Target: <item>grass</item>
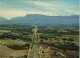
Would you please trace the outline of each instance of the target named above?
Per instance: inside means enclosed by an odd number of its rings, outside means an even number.
[[[15,45],[22,45],[25,44],[24,42],[18,41],[17,40],[0,40],[0,42],[5,43],[3,45],[2,44],[0,44],[0,56],[5,57],[5,58],[10,56],[14,56],[14,57],[20,57],[20,56],[24,56],[26,54],[26,56],[28,51],[27,49],[26,50],[13,50],[13,49],[7,47],[6,45],[14,45],[15,44]],[[6,45],[5,45],[6,44]]]
[[[1,42],[8,45],[16,45],[14,44],[18,45],[22,45],[26,43],[24,42],[23,42],[15,40],[0,40],[0,42]]]
[[[79,41],[79,35],[62,35],[61,38],[71,38],[75,41]],[[42,34],[39,36],[44,37],[48,37],[46,38],[55,37],[59,37],[54,35],[56,34],[50,33],[45,33],[47,34]]]
[[[55,34],[49,33],[45,33],[47,34],[42,34],[39,36],[43,37],[47,37],[47,38],[51,37],[55,37]]]
[[[0,44],[0,56],[5,57],[13,56],[16,57],[25,56],[23,55],[27,54],[28,50],[13,50],[9,48],[6,46]]]

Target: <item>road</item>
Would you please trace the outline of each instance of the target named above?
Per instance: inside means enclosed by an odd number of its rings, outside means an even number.
[[[37,30],[38,30],[36,26],[35,27],[33,30],[33,44],[34,42],[32,52],[30,58],[39,58],[37,46],[38,42],[38,37]]]

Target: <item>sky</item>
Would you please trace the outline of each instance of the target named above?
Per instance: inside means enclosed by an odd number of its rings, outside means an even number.
[[[61,16],[59,15],[64,16],[68,16],[72,15],[76,14],[74,15],[79,15],[79,0],[0,0],[0,17],[5,17],[3,18],[12,19],[10,18],[21,16],[22,17],[29,14],[38,14],[52,16]]]

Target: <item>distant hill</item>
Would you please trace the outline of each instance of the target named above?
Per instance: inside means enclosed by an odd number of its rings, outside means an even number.
[[[58,26],[74,26],[78,27],[79,25],[79,15],[63,16],[49,16],[36,14],[31,14],[27,15],[23,17],[19,17],[13,18],[9,20],[8,20],[1,18],[0,19],[0,24],[3,23],[1,24],[6,24],[3,22],[6,22],[8,24],[31,24],[43,26],[55,26],[53,27]]]
[[[0,24],[4,24],[8,22],[8,20],[4,18],[0,17]]]

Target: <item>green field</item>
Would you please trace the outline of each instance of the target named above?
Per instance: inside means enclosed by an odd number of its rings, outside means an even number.
[[[56,34],[50,33],[44,33],[46,34],[41,34],[40,37],[44,37],[48,38],[53,37],[65,38],[71,38],[75,41],[79,41],[79,35],[62,35],[61,37],[57,36],[54,35]]]
[[[52,37],[56,37],[55,34],[51,33],[47,33],[39,35],[42,37],[47,37],[48,38]]]

